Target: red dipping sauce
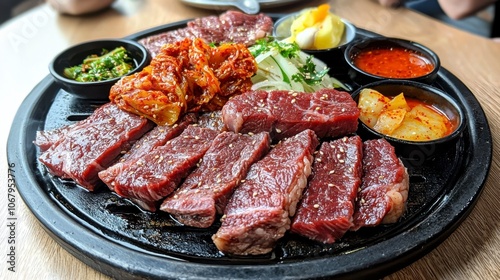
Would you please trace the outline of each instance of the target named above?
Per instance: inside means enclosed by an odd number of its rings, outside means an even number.
[[[389,47],[391,48],[370,49],[364,50],[357,54],[353,59],[354,65],[360,69],[370,74],[387,78],[397,78],[401,79],[419,77],[431,73],[435,67],[431,61],[419,53],[402,47]]]

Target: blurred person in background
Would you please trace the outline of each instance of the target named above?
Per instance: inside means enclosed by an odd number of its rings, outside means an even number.
[[[381,5],[394,8],[404,6],[408,8],[425,14],[462,29],[482,36],[491,38],[500,37],[499,22],[499,16],[494,16],[500,12],[496,7],[497,0],[405,0],[377,0]],[[477,13],[486,11],[483,15]]]
[[[47,0],[47,3],[51,6],[57,11],[64,14],[75,15],[81,15],[96,12],[104,9],[109,7],[116,0]]]
[[[44,0],[0,0],[0,24],[1,24],[10,19],[43,3],[44,3]]]
[[[62,14],[75,15],[82,15],[100,11],[109,7],[115,0],[39,0],[0,0],[0,24],[4,23],[4,22],[45,2],[47,2],[53,9]]]

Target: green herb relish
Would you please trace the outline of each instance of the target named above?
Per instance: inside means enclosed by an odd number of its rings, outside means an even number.
[[[133,60],[129,55],[125,48],[121,46],[114,49],[115,50],[110,51],[103,49],[100,55],[93,54],[84,59],[83,63],[77,66],[69,67],[64,69],[64,76],[71,79],[81,82],[91,82],[108,80],[125,75],[135,68]]]

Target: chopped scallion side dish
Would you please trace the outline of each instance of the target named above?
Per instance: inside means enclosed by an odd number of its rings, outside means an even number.
[[[64,69],[64,76],[71,79],[81,82],[92,82],[108,80],[125,75],[134,69],[134,65],[133,60],[124,47],[118,47],[111,51],[103,49],[100,55],[95,54],[91,55],[84,59],[82,64]]]

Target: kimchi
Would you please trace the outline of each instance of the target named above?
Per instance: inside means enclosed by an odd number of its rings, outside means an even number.
[[[122,109],[142,116],[151,120],[159,125],[174,124],[182,114],[189,112],[210,111],[220,110],[227,100],[233,96],[238,95],[250,89],[252,85],[251,78],[257,71],[257,65],[254,58],[245,45],[241,44],[224,44],[217,46],[211,46],[202,39],[185,39],[172,44],[166,44],[145,68],[140,72],[124,77],[111,88],[109,98]]]

